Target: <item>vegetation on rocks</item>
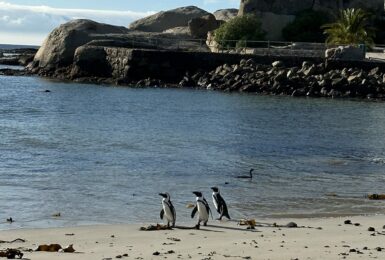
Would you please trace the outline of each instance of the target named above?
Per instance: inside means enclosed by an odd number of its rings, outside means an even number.
[[[373,39],[375,35],[374,30],[370,25],[370,13],[367,12],[361,9],[347,9],[340,12],[340,16],[337,21],[333,23],[327,24],[323,26],[324,32],[327,36],[326,43],[331,45],[338,44],[364,44],[371,47],[374,43]]]
[[[250,46],[246,41],[259,41],[264,39],[265,33],[262,29],[260,20],[256,16],[252,15],[245,15],[243,16],[239,16],[221,25],[215,32],[215,41],[219,43],[223,47],[245,47]]]
[[[330,19],[328,14],[322,11],[315,11],[310,9],[299,12],[294,21],[290,23],[282,30],[282,34],[285,40],[289,41],[298,42],[325,42],[326,38],[321,27],[322,26],[330,22]]]

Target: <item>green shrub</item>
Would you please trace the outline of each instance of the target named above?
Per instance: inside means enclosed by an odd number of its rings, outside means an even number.
[[[236,17],[226,23],[222,24],[214,33],[215,41],[219,43],[223,47],[251,47],[251,44],[246,41],[258,41],[263,40],[266,33],[262,30],[260,21],[257,16],[251,15],[245,15]]]
[[[329,16],[326,12],[310,10],[305,10],[298,13],[294,21],[290,23],[282,30],[282,34],[285,40],[289,41],[298,42],[325,42],[326,37],[323,33],[321,26],[330,22]]]

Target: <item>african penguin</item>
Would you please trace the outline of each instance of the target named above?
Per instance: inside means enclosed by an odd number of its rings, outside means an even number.
[[[170,195],[167,193],[159,193],[159,195],[163,197],[162,201],[162,205],[163,207],[160,213],[160,217],[163,221],[164,216],[166,218],[167,222],[167,226],[170,227],[170,222],[172,223],[172,227],[175,227],[176,215],[175,209],[170,199]]]
[[[220,220],[221,220],[223,216],[224,216],[229,219],[231,219],[229,215],[227,206],[225,201],[222,196],[221,196],[218,188],[216,187],[211,187],[211,188],[213,191],[212,196],[214,205],[217,211],[220,215],[221,216],[217,219]]]
[[[195,218],[194,217],[197,211],[198,213],[198,221],[197,228],[199,228],[201,222],[203,222],[204,226],[207,226],[207,223],[209,218],[209,214],[211,213],[209,205],[205,198],[203,196],[201,192],[196,191],[192,193],[196,195],[196,205],[193,210],[191,214],[191,218]]]

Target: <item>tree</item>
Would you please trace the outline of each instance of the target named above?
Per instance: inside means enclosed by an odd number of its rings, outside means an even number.
[[[290,23],[282,30],[282,34],[285,40],[289,41],[298,42],[324,42],[326,38],[321,27],[331,21],[330,20],[329,16],[326,12],[320,11],[316,11],[309,9],[308,10],[304,10],[298,13],[294,21]]]
[[[365,44],[369,46],[373,46],[374,29],[370,25],[370,19],[371,15],[365,11],[361,9],[347,9],[340,12],[340,16],[337,21],[333,23],[327,24],[323,26],[324,32],[327,36],[326,43],[329,44]]]
[[[214,37],[215,41],[219,43],[223,47],[228,47],[241,46],[247,44],[248,47],[247,41],[258,41],[263,40],[266,33],[261,28],[262,25],[260,21],[257,16],[251,15],[242,15],[234,18],[226,23],[222,24],[214,33]]]

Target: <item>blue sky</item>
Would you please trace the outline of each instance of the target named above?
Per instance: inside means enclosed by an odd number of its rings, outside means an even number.
[[[218,9],[229,8],[238,8],[240,0],[155,0],[53,0],[0,0],[0,43],[19,44],[29,44],[40,45],[48,33],[57,26],[69,20],[77,18],[86,18],[101,22],[125,26],[135,20],[161,10],[166,10],[189,5],[195,5],[201,8],[212,12]]]

